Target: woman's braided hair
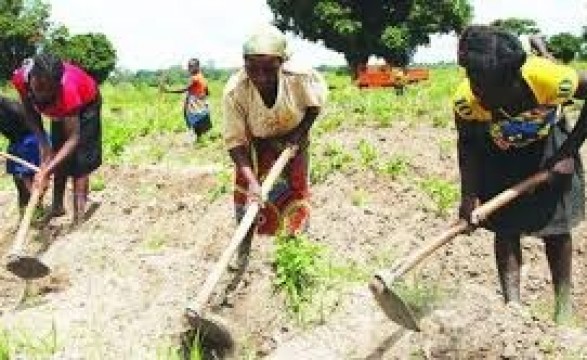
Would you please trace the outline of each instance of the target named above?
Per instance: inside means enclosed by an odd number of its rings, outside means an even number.
[[[29,77],[45,77],[51,80],[51,82],[56,83],[56,84],[60,83],[64,72],[64,66],[62,60],[53,54],[49,53],[40,53],[42,54],[35,55],[32,60],[32,66],[29,73]]]

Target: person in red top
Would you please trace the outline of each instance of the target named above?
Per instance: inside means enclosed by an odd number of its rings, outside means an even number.
[[[189,60],[188,65],[188,70],[191,76],[189,84],[184,88],[172,90],[162,86],[162,91],[169,93],[186,93],[186,97],[184,105],[184,116],[187,126],[192,130],[196,137],[196,139],[211,129],[209,105],[207,99],[209,92],[206,80],[201,72],[199,60],[195,58]]]
[[[102,162],[101,121],[101,96],[97,84],[93,78],[77,66],[64,62],[53,54],[44,53],[35,56],[13,72],[12,83],[20,95],[26,114],[25,121],[35,134],[39,142],[41,157],[40,171],[35,175],[34,184],[37,188],[45,189],[50,175],[54,174],[54,188],[52,208],[48,218],[65,214],[63,203],[65,186],[68,177],[73,177],[73,224],[79,223],[85,213],[89,190],[89,174],[98,168]],[[51,120],[51,145],[48,140],[40,115],[48,116]]]

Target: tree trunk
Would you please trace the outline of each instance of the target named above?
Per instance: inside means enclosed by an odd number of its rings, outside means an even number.
[[[368,56],[362,55],[353,55],[345,54],[345,58],[349,67],[350,72],[351,76],[351,80],[356,80],[358,76],[358,67],[361,65],[366,65],[368,60]]]

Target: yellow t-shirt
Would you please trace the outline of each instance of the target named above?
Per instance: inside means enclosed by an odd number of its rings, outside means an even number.
[[[517,147],[526,145],[547,135],[551,127],[557,120],[557,107],[573,97],[577,89],[579,80],[578,73],[571,67],[555,63],[547,59],[531,55],[521,69],[522,75],[537,99],[538,107],[519,114],[508,114],[501,109],[495,109],[496,119],[490,110],[485,109],[473,93],[468,79],[463,80],[457,89],[453,98],[453,110],[462,120],[478,122],[490,122],[490,134],[496,142],[505,142]]]
[[[243,145],[248,145],[252,137],[264,138],[285,135],[299,125],[308,107],[324,107],[328,89],[324,78],[316,71],[312,69],[296,69],[286,63],[279,72],[278,94],[274,105],[270,109],[265,105],[257,89],[248,78],[244,69],[240,70],[229,79],[224,89],[223,98],[224,126],[224,140],[227,148],[231,149]]]

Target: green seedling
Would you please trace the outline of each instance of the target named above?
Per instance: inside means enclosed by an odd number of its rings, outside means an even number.
[[[421,182],[420,183],[421,189],[431,198],[435,205],[435,210],[439,216],[444,216],[448,215],[448,211],[452,208],[459,198],[459,194],[458,187],[454,184],[443,179],[432,177]]]
[[[276,273],[276,278],[274,284],[277,289],[285,292],[287,307],[293,313],[299,315],[302,310],[303,306],[311,300],[313,291],[318,282],[320,261],[323,251],[322,247],[309,241],[305,236],[299,236],[279,235],[277,238],[277,247],[275,253],[275,260],[274,264]]]

